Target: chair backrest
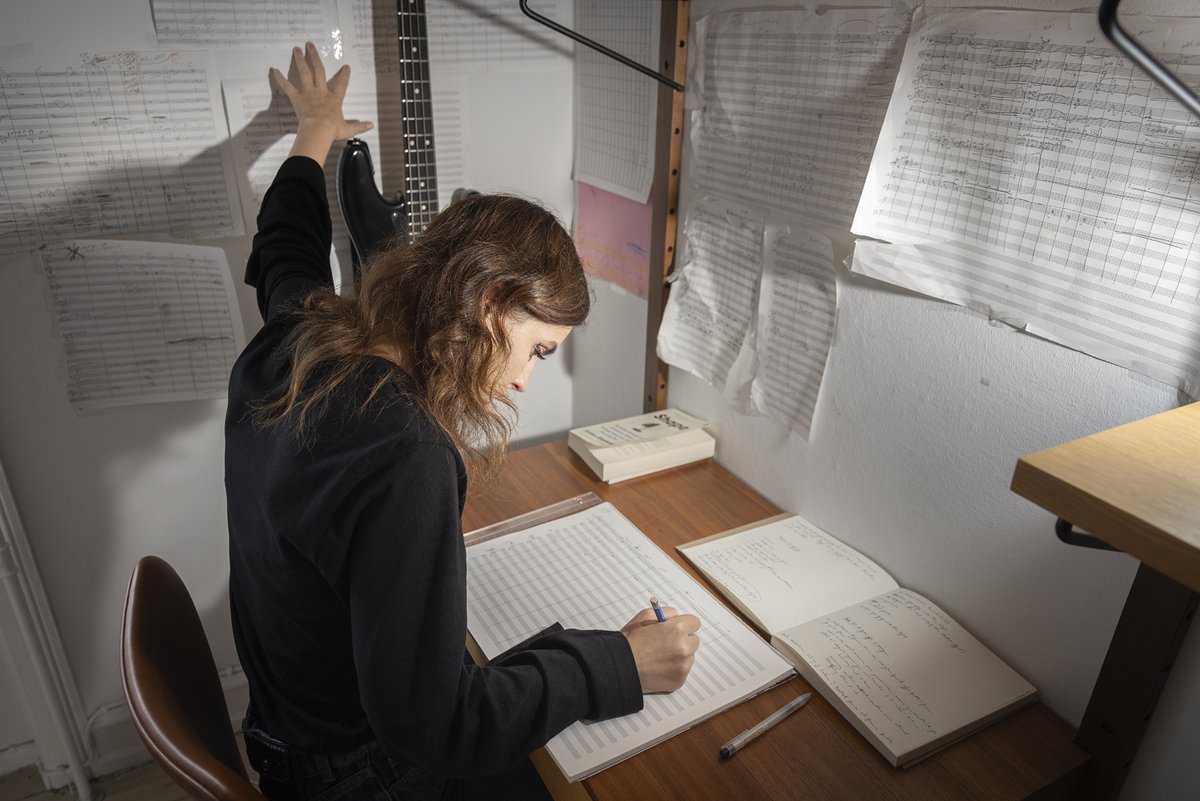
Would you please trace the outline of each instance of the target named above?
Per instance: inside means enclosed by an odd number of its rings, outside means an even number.
[[[145,556],[132,573],[125,605],[121,647],[123,685],[135,725],[149,752],[179,786],[195,798],[205,801],[265,801],[250,782],[236,743],[215,663],[197,611],[185,585],[172,567],[159,557]]]

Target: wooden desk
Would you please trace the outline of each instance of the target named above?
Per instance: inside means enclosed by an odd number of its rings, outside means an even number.
[[[1195,591],[1200,589],[1200,403],[1195,403],[1025,456],[1019,460],[1012,481],[1013,491]]]
[[[934,801],[1070,798],[1088,758],[1071,740],[1072,731],[1039,703],[1028,707],[909,769],[895,769],[820,696],[731,760],[719,760],[718,747],[809,687],[801,678],[794,678],[576,785],[566,785],[560,776],[547,776],[545,760],[540,767],[557,799],[576,797],[605,801],[688,799],[825,799]],[[610,486],[594,480],[584,464],[561,442],[513,452],[502,477],[492,488],[471,497],[463,519],[467,531],[591,490],[610,502],[696,578],[700,576],[673,550],[675,545],[770,516],[779,510],[711,460]]]
[[[1020,458],[1013,474],[1012,490],[1094,537],[1142,561],[1132,585],[1075,739],[1094,758],[1081,787],[1082,798],[1104,801],[1118,795],[1198,605],[1200,585],[1200,403],[1195,403],[1057,446]]]

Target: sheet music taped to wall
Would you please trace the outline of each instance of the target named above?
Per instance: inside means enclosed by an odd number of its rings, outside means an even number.
[[[1200,246],[1195,242],[1200,219],[1200,128],[1190,114],[1100,36],[1092,15],[994,11],[952,11],[917,15],[852,230],[893,243],[859,242],[852,270],[973,308],[1039,335],[1200,395]],[[1143,19],[1136,23],[1137,36],[1189,85],[1200,85],[1200,21]]]
[[[220,248],[150,242],[90,240],[70,240],[46,245],[39,254],[53,301],[55,329],[62,341],[67,363],[69,401],[78,409],[100,408],[143,403],[226,397],[230,370],[245,342],[240,314],[224,251]]]

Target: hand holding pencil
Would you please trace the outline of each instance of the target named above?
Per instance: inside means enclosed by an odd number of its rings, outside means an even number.
[[[657,606],[652,603],[651,607],[640,611],[621,630],[629,642],[638,670],[643,693],[671,692],[682,686],[694,662],[694,655],[699,646],[699,640],[696,634],[701,622],[695,615],[678,613],[676,608],[668,606]]]

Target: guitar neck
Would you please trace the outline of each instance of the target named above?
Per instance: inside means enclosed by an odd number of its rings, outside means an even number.
[[[425,228],[438,212],[438,198],[428,44],[424,0],[397,0],[397,18],[405,162],[404,169],[405,196],[410,239]]]

